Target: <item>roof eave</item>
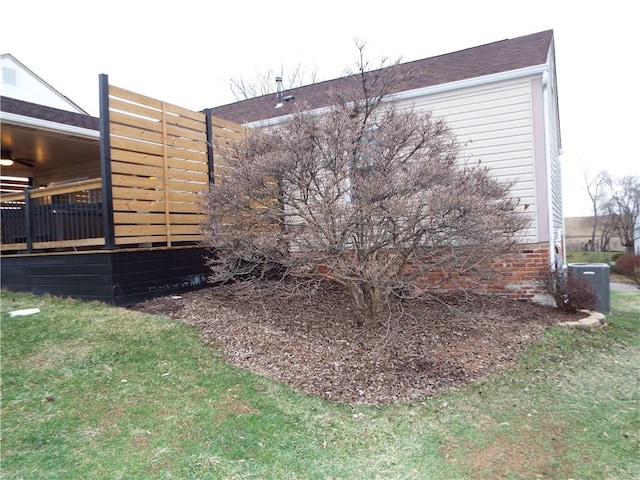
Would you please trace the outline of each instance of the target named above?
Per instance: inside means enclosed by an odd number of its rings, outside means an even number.
[[[397,93],[389,96],[387,101],[400,101],[456,90],[516,79],[530,76],[541,75],[545,72],[548,72],[550,67],[548,63],[541,64],[513,70],[457,81],[445,83]],[[293,114],[283,116],[270,118],[244,123],[244,125],[250,128],[258,128],[278,125],[291,118]],[[323,107],[310,111],[310,113],[319,114],[328,111],[330,107]]]
[[[100,138],[100,132],[96,130],[40,119],[2,111],[0,111],[0,120],[4,123],[30,127],[42,130],[73,135],[81,137],[93,139]]]
[[[540,75],[549,70],[549,65],[545,63],[539,65],[531,66],[515,70],[508,71],[457,81],[401,92],[389,96],[389,100],[394,101],[406,100],[414,98],[466,88],[474,87],[531,76]]]

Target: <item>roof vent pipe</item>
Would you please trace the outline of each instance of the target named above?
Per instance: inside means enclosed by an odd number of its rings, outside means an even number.
[[[287,102],[294,100],[295,96],[291,95],[284,96],[283,86],[282,81],[282,76],[276,77],[277,87],[276,98],[277,96],[277,103],[275,108],[279,108],[283,106]]]
[[[277,104],[282,104],[283,102],[283,87],[282,78],[281,76],[277,76],[275,80],[276,80],[277,86],[277,94],[276,92],[277,98]]]

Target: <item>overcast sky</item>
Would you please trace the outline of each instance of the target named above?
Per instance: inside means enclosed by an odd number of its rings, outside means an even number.
[[[324,0],[319,2],[267,1],[229,1],[183,0],[179,1],[113,0],[106,2],[59,0],[24,0],[4,2],[0,10],[0,53],[9,53],[91,114],[98,116],[98,74],[107,73],[111,84],[196,110],[234,102],[229,86],[231,78],[255,79],[259,72],[284,69],[284,73],[298,65],[317,72],[317,80],[336,78],[355,65],[357,58],[355,39],[365,40],[367,57],[375,63],[384,57],[393,60],[411,61],[553,28],[555,36],[562,143],[563,187],[566,217],[590,214],[582,172],[594,175],[603,168],[615,176],[640,175],[640,156],[638,149],[640,97],[637,72],[639,64],[640,34],[632,1],[610,0],[606,2],[563,0],[509,1],[448,0],[444,2],[397,0],[390,2]]]

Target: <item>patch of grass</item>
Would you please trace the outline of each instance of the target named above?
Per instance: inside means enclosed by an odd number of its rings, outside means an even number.
[[[607,263],[612,261],[612,256],[619,252],[597,252],[574,250],[576,251],[567,251],[566,257],[568,263]]]
[[[2,478],[54,479],[59,478],[147,478],[214,479],[221,478],[326,479],[381,478],[388,479],[591,478],[629,479],[640,469],[638,458],[639,433],[640,293],[613,293],[613,311],[607,328],[593,332],[553,329],[530,349],[515,369],[482,382],[417,403],[353,408],[304,395],[269,380],[224,364],[215,350],[203,345],[194,329],[177,322],[101,304],[2,292]],[[7,311],[38,306],[40,314],[10,318]]]
[[[640,445],[640,378],[637,373],[640,362],[640,294],[634,293],[617,293],[613,294],[613,312],[605,329],[594,331],[580,331],[554,328],[540,342],[530,349],[515,369],[507,374],[453,394],[448,406],[464,412],[462,416],[454,415],[445,422],[448,440],[454,445],[453,454],[470,478],[541,478],[622,479],[638,478],[635,473],[640,471],[638,452]],[[459,433],[469,428],[473,428],[473,436]]]
[[[184,324],[123,309],[112,308],[99,304],[2,292],[2,472],[8,478],[50,479],[59,478],[242,478],[249,475],[264,478],[391,478],[399,474],[404,478],[421,478],[424,471],[437,475],[455,470],[438,454],[439,433],[423,424],[413,432],[413,417],[388,415],[366,407],[362,412],[304,395],[260,377],[228,366],[217,357],[217,352],[201,344],[196,331]],[[33,316],[10,318],[7,311],[38,306],[42,312]]]

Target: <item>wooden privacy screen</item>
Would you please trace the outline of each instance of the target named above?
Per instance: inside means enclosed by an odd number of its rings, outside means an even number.
[[[173,242],[200,241],[200,224],[204,217],[199,206],[200,194],[208,185],[208,170],[205,115],[115,87],[109,86],[109,108],[114,232],[116,245],[146,243],[165,243],[168,247]]]
[[[214,150],[214,179],[215,183],[219,183],[225,175],[225,173],[230,167],[227,159],[235,155],[235,144],[241,140],[247,133],[248,128],[232,122],[222,119],[216,117],[212,117],[212,131]]]
[[[109,86],[109,122],[114,231],[116,245],[149,243],[170,245],[177,242],[197,242],[201,240],[200,226],[205,217],[201,207],[201,193],[207,188],[209,181],[209,168],[207,148],[207,126],[205,113],[192,111],[113,86]],[[244,127],[213,117],[212,126],[213,160],[223,168],[225,157],[230,154],[233,142],[241,138]]]

